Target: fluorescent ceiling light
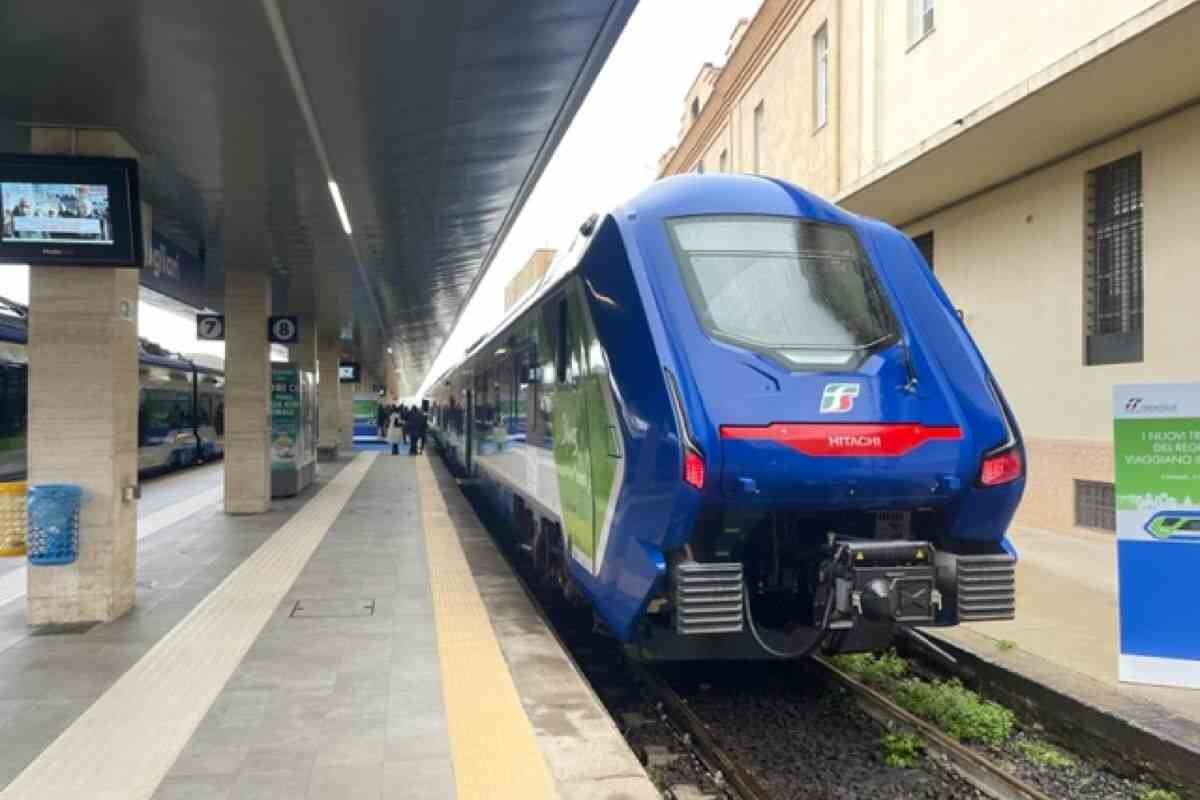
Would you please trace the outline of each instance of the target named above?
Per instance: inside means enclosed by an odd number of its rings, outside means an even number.
[[[331,179],[328,183],[329,188],[343,228],[347,235],[351,235],[351,227],[347,212],[337,183]]]
[[[388,354],[392,354],[393,352],[393,348],[391,347],[387,347],[387,352]]]

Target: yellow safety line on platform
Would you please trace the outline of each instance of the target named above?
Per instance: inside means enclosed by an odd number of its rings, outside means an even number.
[[[363,453],[356,458],[282,526],[117,681],[0,794],[4,800],[143,800],[152,796],[224,686],[350,498],[374,460],[375,454]]]
[[[184,519],[209,507],[221,503],[223,498],[223,488],[219,486],[200,494],[175,503],[165,508],[138,518],[137,527],[137,539],[140,541]],[[27,568],[22,566],[0,576],[0,606],[25,596],[27,584]]]
[[[539,749],[531,724],[524,710],[472,574],[428,461],[419,459],[417,469],[429,575],[435,619],[443,692],[458,800],[537,800],[556,797],[550,773]]]

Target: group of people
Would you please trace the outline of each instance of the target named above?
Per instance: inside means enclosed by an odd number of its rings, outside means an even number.
[[[408,443],[410,456],[423,453],[427,434],[428,420],[426,414],[416,405],[410,407],[400,404],[393,406],[381,403],[377,413],[377,425],[380,431],[380,435],[385,437],[389,444],[393,455],[398,455],[401,444]]]

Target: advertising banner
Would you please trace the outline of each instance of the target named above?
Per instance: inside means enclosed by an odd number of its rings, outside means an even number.
[[[1121,681],[1200,688],[1200,625],[1196,622],[1194,586],[1200,573],[1200,384],[1153,383],[1117,385],[1113,394],[1119,626],[1119,653],[1118,676]]]
[[[299,465],[302,446],[300,383],[300,372],[297,366],[274,364],[272,370],[271,417],[271,452],[273,469],[295,467]]]

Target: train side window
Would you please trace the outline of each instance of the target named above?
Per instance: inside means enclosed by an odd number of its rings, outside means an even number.
[[[224,408],[223,401],[218,401],[214,415],[214,425],[216,436],[223,436],[224,432]]]

